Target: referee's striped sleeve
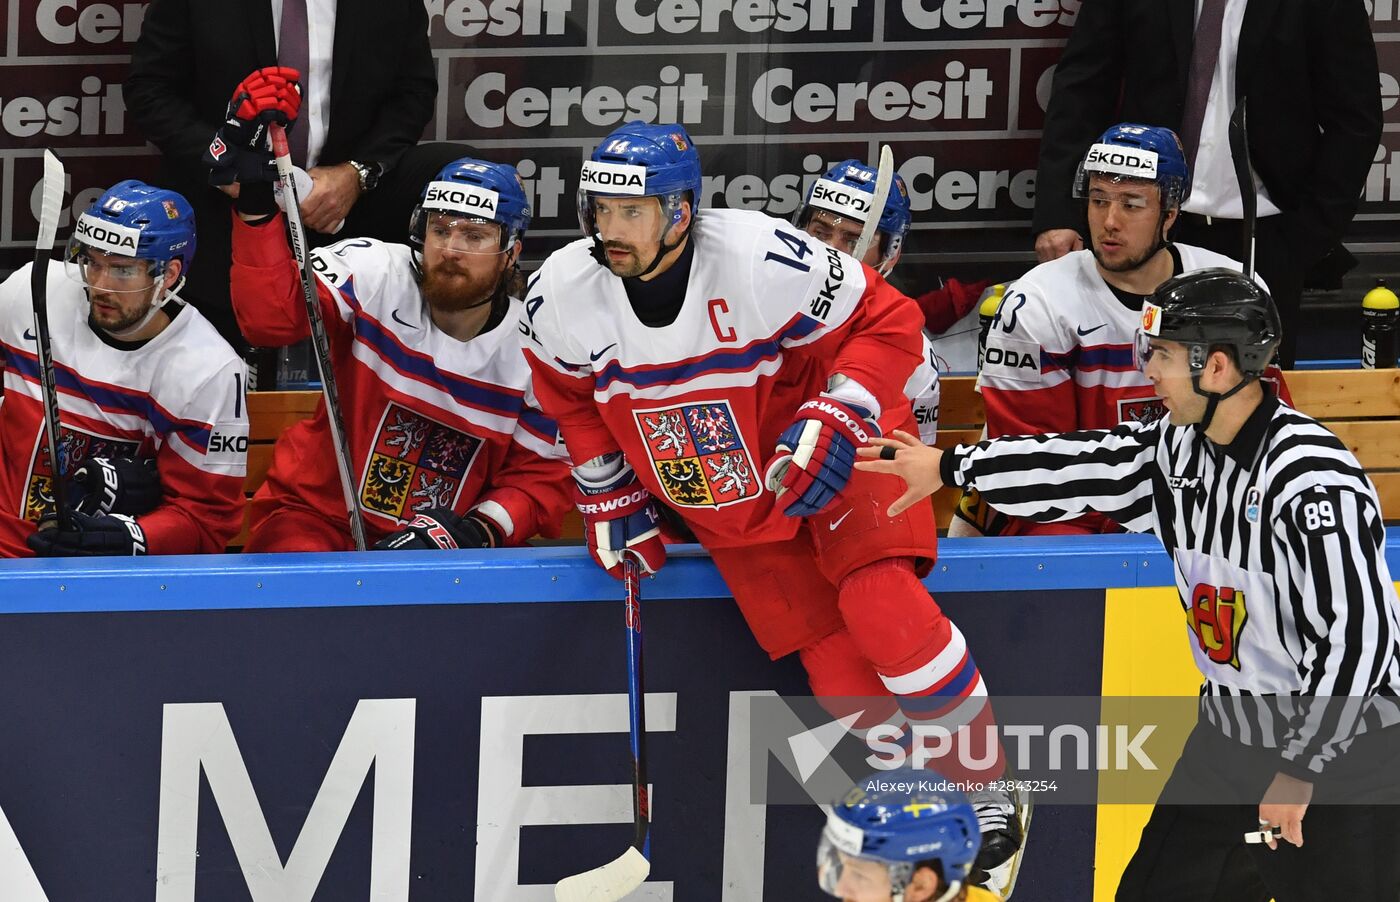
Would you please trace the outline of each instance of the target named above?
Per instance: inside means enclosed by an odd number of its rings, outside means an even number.
[[[1275,523],[1291,583],[1302,654],[1299,665],[1303,683],[1302,695],[1309,700],[1286,734],[1281,755],[1297,776],[1318,775],[1342,752],[1355,732],[1367,700],[1386,682],[1397,638],[1388,607],[1391,597],[1384,560],[1384,527],[1374,499],[1347,486],[1301,492],[1291,500]]]
[[[949,453],[954,457],[948,466],[955,485],[975,487],[986,502],[1007,515],[1045,522],[1069,519],[1091,511],[1102,513],[1132,531],[1149,532],[1153,523],[1153,492],[1159,424],[1130,423],[1107,430],[1091,430],[984,441],[974,446],[960,446]]]

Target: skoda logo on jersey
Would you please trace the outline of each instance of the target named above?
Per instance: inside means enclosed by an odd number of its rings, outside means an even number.
[[[585,161],[580,176],[580,188],[584,191],[608,195],[646,196],[646,168],[641,166],[594,161]]]
[[[850,217],[864,223],[869,213],[872,196],[863,192],[855,191],[832,181],[820,179],[813,186],[812,201],[813,205]]]
[[[434,181],[428,186],[423,204],[424,209],[454,212],[494,219],[497,211],[499,196],[496,191],[450,181]]]
[[[1106,144],[1094,144],[1085,158],[1084,167],[1085,172],[1104,173],[1142,179],[1155,180],[1157,176],[1158,156],[1155,152],[1132,148]]]
[[[134,228],[104,222],[85,213],[80,216],[75,227],[75,236],[80,242],[97,250],[118,255],[135,257],[139,248],[140,231]]]

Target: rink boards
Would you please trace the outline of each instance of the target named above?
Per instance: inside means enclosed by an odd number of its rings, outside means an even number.
[[[546,902],[553,880],[613,858],[631,836],[620,589],[573,547],[496,553],[268,556],[0,563],[0,882],[6,902],[95,898],[272,902],[363,899]],[[821,816],[812,806],[752,804],[754,760],[767,760],[749,709],[755,698],[808,692],[797,661],[769,662],[754,644],[707,557],[682,551],[643,589],[654,823],[652,880],[633,898],[693,902],[822,899],[810,876]],[[1126,537],[944,542],[929,587],[962,629],[995,696],[1191,695],[1197,685],[1173,589],[1169,562],[1152,540]],[[1147,809],[1128,805],[1057,805],[1043,798],[1016,898],[1034,900],[1108,899]],[[1396,530],[1390,531],[1390,567],[1400,572]]]

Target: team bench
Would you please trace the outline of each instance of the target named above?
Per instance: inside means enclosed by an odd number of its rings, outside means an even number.
[[[1293,399],[1298,408],[1324,422],[1357,456],[1377,487],[1387,523],[1400,522],[1400,370],[1298,370],[1285,374]],[[286,427],[312,414],[320,395],[313,391],[255,392],[248,396],[250,427],[248,470],[244,491],[250,496],[262,484],[270,464],[273,443]],[[938,445],[944,447],[978,440],[984,423],[984,411],[972,377],[947,377],[943,378]],[[956,490],[944,489],[934,497],[939,526],[946,527],[958,495]],[[565,524],[564,535],[573,538],[581,536],[581,525],[574,515]],[[246,525],[231,547],[241,547],[247,539]]]

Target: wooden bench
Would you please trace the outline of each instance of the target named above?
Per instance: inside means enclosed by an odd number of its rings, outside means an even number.
[[[1302,370],[1286,373],[1286,380],[1297,408],[1325,423],[1352,450],[1375,483],[1387,523],[1400,522],[1400,370]],[[313,414],[320,396],[319,392],[255,392],[248,395],[250,423],[249,457],[245,491],[249,498],[265,478],[271,459],[272,445],[286,427]],[[938,447],[978,441],[985,419],[980,395],[974,391],[974,377],[945,377],[942,382]],[[960,492],[946,488],[933,497],[939,528],[946,528]],[[581,538],[582,532],[578,514],[571,512],[564,525],[564,538]],[[241,547],[247,539],[247,524],[243,530],[230,547]]]

